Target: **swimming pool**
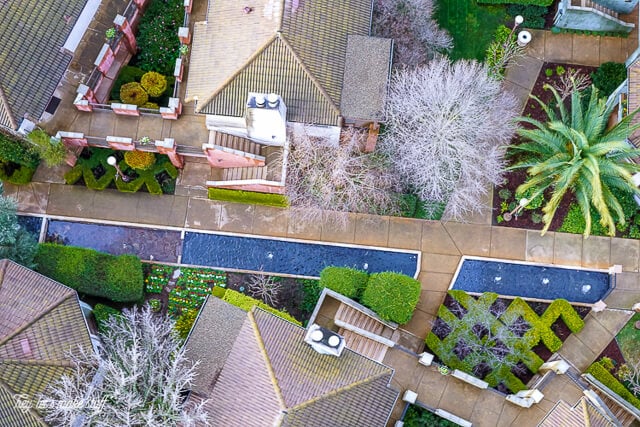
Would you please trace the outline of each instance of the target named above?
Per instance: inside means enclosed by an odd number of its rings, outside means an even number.
[[[493,292],[500,295],[545,300],[551,300],[562,298],[575,303],[593,304],[600,300],[604,299],[611,289],[612,283],[612,276],[608,271],[525,262],[520,262],[487,258],[463,256],[460,262],[449,289],[458,289],[473,293]]]

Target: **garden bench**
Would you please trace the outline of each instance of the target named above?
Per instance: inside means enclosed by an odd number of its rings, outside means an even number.
[[[544,395],[538,390],[522,390],[515,394],[511,394],[506,397],[506,400],[516,405],[526,408],[530,408],[533,404],[537,404],[543,399]]]

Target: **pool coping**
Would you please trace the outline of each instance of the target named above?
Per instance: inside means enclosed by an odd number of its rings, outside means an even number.
[[[185,233],[189,232],[236,237],[251,238],[296,243],[370,250],[384,252],[389,252],[409,254],[416,256],[415,272],[412,277],[417,280],[421,270],[422,252],[417,250],[347,243],[328,242],[317,240],[308,240],[283,237],[258,235],[243,233],[197,229],[186,227],[166,226],[118,221],[55,215],[30,213],[20,213],[21,216],[43,217],[40,233],[39,242],[43,242],[46,235],[46,225],[48,220],[54,220],[83,223],[140,228],[175,231],[180,232],[180,237],[183,245]],[[312,279],[319,279],[319,276],[306,276],[283,273],[261,272],[252,270],[236,269],[188,264],[182,264],[182,252],[177,256],[177,263],[163,262],[157,262],[149,260],[141,260],[142,262],[172,265],[197,268],[206,268],[232,272],[274,275],[285,277]]]
[[[462,266],[465,260],[469,260],[488,261],[531,266],[554,268],[560,268],[570,270],[578,270],[605,273],[609,275],[609,286],[607,290],[600,299],[599,301],[603,301],[615,288],[615,274],[611,268],[605,269],[601,269],[577,266],[571,266],[556,264],[528,261],[524,261],[505,259],[467,255],[463,255],[460,259],[447,291],[451,291],[456,281]],[[540,298],[498,294],[498,297],[508,299],[520,298],[527,301],[550,303],[555,300],[542,299]],[[590,303],[586,303],[569,301],[571,305],[593,307],[599,302]],[[483,293],[463,291],[468,294],[476,296],[482,295]]]

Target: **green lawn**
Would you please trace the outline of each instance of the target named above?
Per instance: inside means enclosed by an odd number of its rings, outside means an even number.
[[[507,17],[504,5],[479,6],[476,0],[436,0],[437,8],[435,18],[441,27],[446,29],[454,39],[454,47],[449,56],[454,60],[461,59],[472,59],[483,60],[487,47],[493,39],[497,27],[506,22]]]
[[[640,321],[640,313],[636,313],[624,327],[619,332],[616,337],[620,349],[627,362],[634,363],[640,362],[640,330],[635,329],[634,325],[636,321]]]

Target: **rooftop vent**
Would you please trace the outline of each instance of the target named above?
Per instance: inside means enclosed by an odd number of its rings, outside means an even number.
[[[336,333],[325,328],[321,327],[316,324],[312,324],[307,330],[304,340],[316,351],[321,354],[340,356],[345,346],[344,339]]]

